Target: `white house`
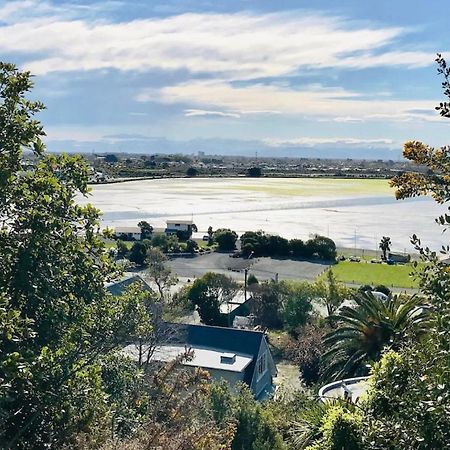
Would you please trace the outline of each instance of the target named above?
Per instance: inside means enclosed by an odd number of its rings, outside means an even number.
[[[115,234],[118,239],[129,240],[141,240],[141,231],[140,227],[134,226],[135,227],[131,226],[132,227],[116,227],[115,230]]]
[[[191,220],[181,220],[175,219],[173,220],[167,220],[166,223],[166,227],[165,232],[169,234],[172,233],[172,234],[177,232],[178,231],[187,232],[192,233],[193,221]]]

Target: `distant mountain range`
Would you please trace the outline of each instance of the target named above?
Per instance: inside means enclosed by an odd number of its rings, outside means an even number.
[[[196,154],[200,152],[211,155],[222,155],[253,156],[257,153],[261,157],[298,157],[332,159],[341,159],[350,158],[354,159],[389,160],[402,160],[402,149],[379,145],[341,144],[325,143],[312,146],[291,144],[287,145],[279,144],[275,146],[262,141],[252,140],[224,139],[196,139],[185,141],[170,140],[165,138],[136,135],[114,135],[105,137],[101,140],[97,141],[49,140],[47,144],[49,150],[54,152],[103,153],[124,153],[147,154],[161,153],[166,154]]]

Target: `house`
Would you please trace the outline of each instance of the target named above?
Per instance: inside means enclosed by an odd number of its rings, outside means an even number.
[[[187,367],[195,367],[202,368],[208,371],[213,379],[229,381],[230,386],[235,386],[239,381],[248,385],[257,399],[263,399],[273,391],[273,378],[278,374],[264,332],[199,325],[173,324],[166,324],[176,330],[171,339],[157,346],[151,358],[153,362],[168,362],[185,353],[187,348],[192,353],[192,357],[182,363]],[[138,356],[138,351],[135,345],[128,345],[123,352],[136,360]]]
[[[236,294],[231,301],[222,303],[220,305],[220,313],[223,319],[223,323],[229,324],[227,326],[232,326],[234,322],[235,316],[240,316],[245,317],[249,315],[251,311],[251,306],[252,298],[250,297],[246,299],[246,295],[244,291],[240,289]]]
[[[125,292],[131,285],[135,284],[139,284],[142,289],[148,292],[152,293],[153,291],[149,285],[141,276],[132,274],[133,275],[128,275],[119,280],[106,284],[106,290],[114,296],[119,296],[125,293]]]
[[[137,241],[141,240],[141,228],[136,226],[132,227],[116,227],[115,230],[115,235],[117,239],[128,240],[137,240]]]
[[[192,234],[193,230],[193,225],[194,225],[192,220],[180,220],[177,219],[173,220],[166,220],[166,226],[165,233],[169,235],[176,234],[180,234],[180,233],[188,238],[190,238]]]

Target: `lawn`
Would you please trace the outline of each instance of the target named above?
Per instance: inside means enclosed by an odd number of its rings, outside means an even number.
[[[364,284],[377,285],[382,284],[389,287],[410,288],[418,288],[418,281],[409,275],[414,269],[411,264],[399,265],[375,264],[364,262],[356,263],[358,262],[343,261],[332,267],[333,272],[338,280],[343,282],[355,284]]]
[[[335,197],[374,195],[389,195],[394,196],[394,191],[389,185],[389,181],[384,179],[348,179],[318,178],[310,179],[306,178],[288,179],[273,179],[264,178],[256,180],[252,179],[236,181],[221,187],[222,188],[240,191],[248,191],[280,196],[315,196],[336,198]]]

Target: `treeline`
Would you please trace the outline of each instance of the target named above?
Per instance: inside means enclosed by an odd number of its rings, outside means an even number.
[[[241,251],[244,256],[274,256],[287,257],[292,256],[298,258],[316,258],[326,260],[334,260],[336,257],[336,246],[333,240],[327,237],[316,235],[312,238],[306,241],[299,239],[295,239],[289,240],[279,236],[267,234],[261,231],[256,232],[246,232],[241,237]]]

